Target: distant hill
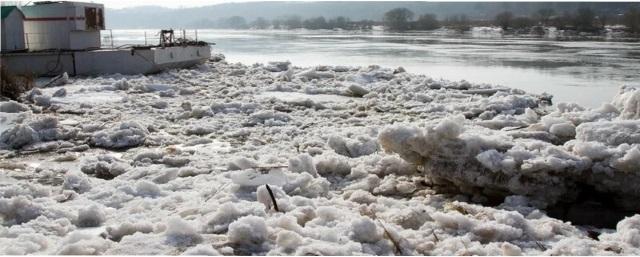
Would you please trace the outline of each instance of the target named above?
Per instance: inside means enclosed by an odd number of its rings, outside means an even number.
[[[241,16],[250,21],[260,17],[271,19],[285,16],[296,15],[306,18],[321,16],[328,18],[344,16],[354,20],[368,19],[373,20],[381,20],[385,12],[393,8],[402,7],[410,9],[417,15],[428,13],[436,14],[439,20],[451,15],[464,14],[470,18],[482,20],[493,19],[496,14],[503,11],[510,11],[517,16],[529,15],[542,8],[552,8],[559,14],[566,11],[572,12],[581,7],[589,7],[597,13],[620,14],[630,6],[638,3],[624,2],[620,3],[616,2],[340,2],[258,2],[226,3],[208,6],[189,8],[173,9],[154,6],[144,6],[121,9],[107,9],[106,16],[107,27],[115,29],[120,28],[163,28],[167,27],[180,28],[197,27],[212,21],[233,16]]]

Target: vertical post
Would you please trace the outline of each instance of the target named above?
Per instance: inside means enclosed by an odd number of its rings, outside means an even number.
[[[112,29],[109,29],[110,33],[111,43],[111,48],[114,48],[114,40],[113,36]]]
[[[25,33],[26,48],[28,49],[30,48],[29,43],[29,33]]]
[[[144,44],[146,47],[147,43],[147,34],[145,30],[144,32],[144,38],[145,42]]]
[[[186,30],[184,29],[182,30],[183,38],[183,42],[187,41],[186,40]]]
[[[198,32],[196,28],[195,30],[195,40],[197,43],[198,39]]]

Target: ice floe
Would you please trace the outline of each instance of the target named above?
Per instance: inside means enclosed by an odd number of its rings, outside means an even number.
[[[299,68],[287,61],[248,66],[226,62],[220,55],[214,60],[193,69],[173,70],[153,75],[115,75],[68,79],[66,85],[32,90],[23,96],[23,102],[0,102],[0,254],[13,254],[320,255],[638,255],[640,249],[640,207],[638,203],[640,176],[640,90],[624,86],[612,101],[592,110],[570,103],[550,104],[550,96],[529,94],[520,90],[463,81],[448,81],[407,73],[403,68],[322,66]],[[604,228],[571,224],[570,219],[610,220],[609,213],[616,219]],[[558,205],[566,211],[563,217],[553,214]],[[586,200],[588,196],[604,197],[608,201]]]

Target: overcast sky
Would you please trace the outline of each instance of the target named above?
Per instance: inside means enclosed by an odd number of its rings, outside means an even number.
[[[303,2],[308,1],[336,1],[334,0],[66,0],[69,1],[78,1],[102,3],[108,8],[120,9],[122,8],[138,6],[145,6],[150,5],[161,6],[171,8],[176,8],[193,7],[211,5],[223,3],[241,2],[264,1],[299,1]],[[345,1],[403,1],[401,0],[342,0]],[[24,1],[17,1],[25,4],[32,1]],[[455,1],[469,1],[467,0],[452,0]],[[534,1],[545,1],[543,0],[532,0]],[[33,0],[36,1],[45,1],[43,0]],[[5,0],[0,0],[1,1],[5,2]],[[426,1],[424,0],[417,0],[420,1]],[[435,1],[433,0],[426,0],[429,1]],[[525,0],[530,2],[531,0]]]
[[[92,2],[104,4],[107,8],[114,8],[118,9],[122,8],[138,6],[145,6],[150,5],[161,6],[171,8],[196,7],[199,6],[211,5],[223,3],[257,1],[255,0],[66,0],[69,1]],[[37,1],[45,1],[43,0],[31,0],[33,1],[25,0],[20,1],[4,0],[0,0],[2,3],[2,5],[12,5],[18,3],[23,5]]]
[[[211,5],[223,3],[240,2],[263,1],[279,1],[277,0],[67,0],[70,1],[76,1],[95,2],[104,4],[108,8],[115,8],[117,9],[129,7],[151,5],[161,6],[171,8],[176,8],[193,7]],[[24,4],[34,1],[22,1],[0,0],[4,3],[15,2],[20,2]],[[343,0],[346,1],[402,1],[400,0]],[[282,1],[333,1],[331,0],[279,0]],[[507,0],[510,1],[527,1],[538,2],[549,1],[547,0]],[[469,0],[449,0],[450,1],[464,2]],[[581,0],[558,0],[561,1],[583,1]],[[417,0],[420,1],[439,1],[437,0]],[[604,0],[607,1],[617,1],[615,0]],[[625,2],[630,0],[621,0]],[[44,1],[42,0],[34,0],[37,1]],[[470,0],[473,1],[478,1],[476,0]],[[412,1],[416,0],[409,0]]]
[[[108,8],[122,8],[135,6],[148,5],[154,5],[172,8],[191,7],[210,5],[222,3],[235,2],[245,2],[248,0],[182,0],[135,0],[131,1],[115,0],[90,0],[91,2],[95,2],[102,3]]]

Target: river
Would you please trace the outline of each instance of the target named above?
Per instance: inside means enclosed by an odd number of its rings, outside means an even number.
[[[247,64],[280,60],[290,60],[295,66],[334,65],[363,66],[374,64],[395,68],[401,66],[409,72],[450,80],[466,80],[470,82],[495,84],[518,88],[534,93],[546,92],[554,95],[554,102],[575,102],[587,107],[596,107],[611,100],[621,85],[640,85],[640,42],[624,42],[607,40],[591,41],[561,41],[553,39],[522,37],[504,37],[498,34],[486,33],[470,33],[463,35],[424,32],[420,33],[388,33],[380,31],[364,32],[334,31],[250,31],[228,30],[197,30],[198,39],[214,43],[213,52],[224,54],[229,62],[241,62]],[[144,30],[113,30],[114,45],[141,44],[145,41]],[[155,43],[158,39],[151,39],[158,30],[147,30],[147,43]],[[195,37],[194,31],[188,31],[187,36]]]

